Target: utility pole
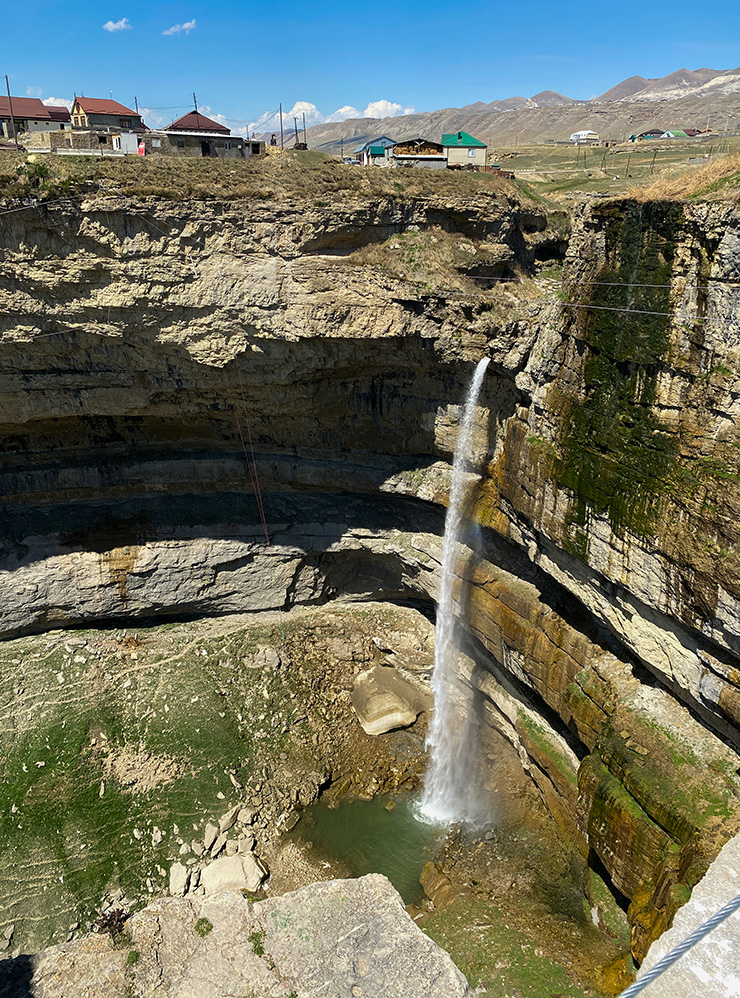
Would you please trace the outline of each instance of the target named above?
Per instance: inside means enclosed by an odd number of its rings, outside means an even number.
[[[294,117],[294,122],[295,142],[297,146],[299,142],[298,134],[297,119],[297,118],[298,117]]]
[[[279,109],[280,122],[281,142],[281,149],[284,149],[284,137],[283,120],[282,105],[280,102]]]
[[[343,137],[341,138],[340,139],[340,148],[341,152],[340,154],[343,161],[344,158],[344,151],[343,147],[344,145],[344,141]]]
[[[136,96],[135,95],[134,101],[135,105],[135,109],[138,116],[139,109],[138,106],[138,100]]]
[[[650,173],[653,174],[654,172],[654,166],[657,154],[657,148],[653,153],[653,157],[651,162]]]
[[[5,74],[7,92],[12,130],[12,136],[17,150],[20,151],[17,135],[15,121],[12,108],[12,104],[9,85],[8,75]]]
[[[629,177],[629,172],[631,160],[631,155],[632,154],[628,155],[628,159],[626,168],[625,173],[625,177]]]
[[[198,108],[197,103],[196,94],[194,91],[193,93],[194,109],[196,113],[198,112]]]
[[[305,112],[304,111],[303,114],[303,125],[304,143],[307,147],[306,123],[305,114]]]

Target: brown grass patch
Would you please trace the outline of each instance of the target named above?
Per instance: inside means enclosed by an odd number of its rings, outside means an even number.
[[[676,177],[662,177],[648,186],[636,186],[630,189],[629,196],[640,201],[677,200],[691,199],[700,197],[712,199],[740,200],[740,154],[732,154],[718,158],[699,169],[688,169]]]
[[[418,197],[497,199],[507,195],[520,201],[520,195],[511,182],[491,174],[446,171],[394,170],[348,166],[321,153],[286,151],[280,154],[246,160],[214,160],[202,158],[126,157],[120,159],[80,156],[36,155],[32,161],[23,153],[0,151],[0,199],[32,198],[39,201],[49,201],[59,197],[109,193],[137,198],[156,197],[173,200],[253,199],[282,201],[292,199],[313,201],[318,208],[351,199],[361,200],[391,197],[407,200]]]

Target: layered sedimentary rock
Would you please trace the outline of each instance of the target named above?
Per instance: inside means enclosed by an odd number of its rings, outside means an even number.
[[[511,741],[562,831],[603,863],[617,888],[631,901],[634,952],[641,957],[740,820],[736,751],[740,694],[737,559],[738,456],[737,359],[738,213],[729,207],[613,203],[578,210],[560,283],[530,280],[542,258],[557,257],[564,240],[542,213],[502,195],[469,202],[391,199],[331,207],[290,203],[170,204],[95,197],[77,207],[34,208],[0,218],[2,333],[0,340],[0,480],[4,501],[0,582],[4,635],[84,622],[231,612],[327,602],[335,597],[431,601],[436,595],[439,548],[460,399],[478,357],[492,357],[480,401],[477,443],[481,478],[474,490],[468,553],[460,556],[461,703]],[[459,239],[470,259],[466,274],[523,279],[514,289],[448,291],[361,261],[358,251],[375,243],[394,253],[393,237],[411,230]]]

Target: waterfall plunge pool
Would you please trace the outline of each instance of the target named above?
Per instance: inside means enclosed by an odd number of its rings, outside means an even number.
[[[354,877],[378,872],[388,877],[406,904],[419,904],[425,896],[418,880],[424,865],[434,857],[448,830],[446,826],[427,823],[416,816],[418,804],[415,798],[378,795],[370,800],[343,797],[335,807],[320,802],[304,810],[300,821],[288,835],[304,849],[310,846],[314,860],[325,861],[339,868],[344,875]]]

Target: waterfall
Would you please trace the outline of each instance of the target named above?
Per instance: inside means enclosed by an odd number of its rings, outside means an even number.
[[[474,755],[469,744],[471,729],[469,715],[460,721],[455,712],[454,691],[456,679],[454,634],[457,620],[454,591],[456,574],[455,570],[464,519],[464,506],[470,483],[466,468],[470,465],[477,400],[489,359],[485,358],[478,363],[472,379],[462,414],[454,456],[449,502],[445,522],[435,640],[435,658],[431,684],[434,697],[434,711],[427,738],[430,759],[420,805],[421,814],[429,820],[449,823],[456,820],[475,820],[480,814],[479,800],[474,783]]]

